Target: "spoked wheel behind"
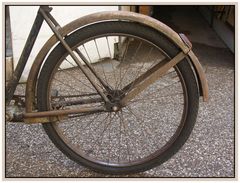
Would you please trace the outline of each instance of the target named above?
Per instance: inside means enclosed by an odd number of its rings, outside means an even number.
[[[136,79],[160,62],[175,56],[179,51],[170,41],[154,30],[135,23],[123,22],[106,22],[88,26],[73,33],[65,39],[76,53],[80,51],[91,65],[94,70],[107,86],[107,90],[96,78],[95,81],[113,104],[106,104],[98,93],[61,45],[57,46],[49,56],[40,74],[38,85],[38,105],[40,111],[55,109],[71,109],[81,107],[96,107],[101,106],[105,107],[107,111],[85,114],[78,114],[70,115],[68,119],[42,125],[50,138],[61,151],[73,160],[98,171],[117,174],[143,171],[162,163],[172,156],[184,143],[190,134],[196,119],[199,95],[196,80],[190,65],[187,60],[182,61],[165,75],[134,98],[125,105],[121,106],[121,100],[132,88]]]

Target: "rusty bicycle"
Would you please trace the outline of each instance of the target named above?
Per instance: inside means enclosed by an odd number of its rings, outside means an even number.
[[[192,45],[185,35],[176,33],[166,25],[148,16],[132,12],[122,11],[100,12],[84,16],[61,27],[51,13],[52,8],[48,6],[40,6],[33,25],[28,37],[17,66],[10,81],[6,82],[6,121],[19,122],[30,124],[42,123],[43,128],[56,147],[72,160],[91,169],[105,173],[116,174],[133,173],[147,170],[161,164],[170,158],[181,148],[188,138],[196,121],[199,103],[199,97],[202,96],[204,101],[208,101],[208,88],[206,79],[200,63],[192,50]],[[31,68],[28,78],[24,97],[14,95],[15,90],[44,20],[54,33],[38,53]]]

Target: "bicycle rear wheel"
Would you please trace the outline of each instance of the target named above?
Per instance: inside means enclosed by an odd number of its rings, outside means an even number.
[[[69,118],[56,122],[43,124],[44,129],[54,144],[66,155],[73,160],[96,171],[115,174],[139,172],[149,169],[162,163],[167,160],[180,149],[189,136],[195,123],[198,109],[199,96],[196,78],[188,60],[184,59],[166,74],[139,94],[125,106],[120,106],[118,110],[112,111],[69,115]],[[108,91],[96,78],[96,82],[111,101],[116,103],[131,90],[131,86],[137,78],[164,60],[173,58],[179,51],[177,47],[165,37],[153,29],[136,23],[128,22],[113,22],[99,23],[87,26],[68,35],[65,40],[76,54],[80,52],[88,61],[94,70],[107,86]],[[37,96],[38,110],[43,111],[54,109],[69,109],[84,107],[92,108],[106,105],[96,90],[68,54],[60,43],[52,51],[48,57],[40,73],[37,89]],[[85,69],[89,68],[84,64]]]

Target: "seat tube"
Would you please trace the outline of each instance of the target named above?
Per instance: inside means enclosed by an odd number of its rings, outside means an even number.
[[[25,67],[28,59],[32,50],[33,46],[35,42],[41,27],[44,19],[43,18],[41,14],[38,9],[38,12],[33,24],[22,52],[17,64],[16,69],[15,69],[11,79],[7,84],[6,89],[6,104],[9,104],[13,96],[19,81]]]

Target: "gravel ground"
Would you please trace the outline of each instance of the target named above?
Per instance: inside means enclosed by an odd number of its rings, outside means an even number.
[[[189,139],[180,151],[169,160],[158,167],[142,173],[120,176],[123,177],[234,177],[234,114],[234,57],[226,48],[217,48],[195,43],[194,45],[195,51],[204,66],[209,85],[209,91],[210,99],[208,103],[200,102],[200,106],[198,118],[194,129]],[[5,169],[6,177],[116,177],[116,176],[100,174],[83,167],[70,160],[65,156],[54,146],[45,133],[40,125],[29,125],[8,123],[6,126],[6,148]]]
[[[119,176],[122,177],[234,177],[235,175],[234,123],[234,96],[234,75],[235,71],[234,62],[234,55],[226,48],[209,46],[216,42],[219,43],[219,39],[203,20],[197,14],[194,20],[193,15],[195,12],[194,8],[190,17],[186,13],[188,11],[167,11],[167,13],[174,14],[167,24],[172,26],[176,31],[188,33],[191,40],[197,40],[193,44],[194,50],[204,68],[208,80],[209,88],[209,102],[204,103],[200,99],[200,105],[199,112],[196,124],[188,140],[180,150],[171,158],[166,162],[159,166],[150,170],[141,173]],[[6,141],[5,146],[5,176],[8,177],[120,177],[111,175],[97,173],[79,165],[69,159],[58,150],[48,138],[41,125],[31,125],[8,123],[5,129],[6,130],[5,137]],[[201,38],[204,29],[204,36],[211,44],[203,44]],[[206,25],[206,29],[201,28]],[[160,16],[164,18],[169,16]],[[176,30],[178,28],[183,30]]]

